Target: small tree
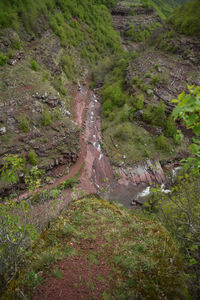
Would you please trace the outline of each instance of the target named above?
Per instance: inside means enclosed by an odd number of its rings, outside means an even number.
[[[200,139],[199,141],[200,133],[200,86],[195,87],[194,85],[192,86],[188,86],[189,93],[185,95],[185,92],[183,92],[179,95],[177,99],[172,100],[172,102],[177,104],[174,110],[173,111],[172,115],[175,120],[179,119],[182,120],[187,129],[192,129],[194,133],[198,138],[193,138],[193,142],[190,146],[190,150],[192,151],[193,157],[189,157],[188,159],[184,161],[185,163],[184,165],[186,170],[190,167],[192,167],[196,169],[198,169],[200,165]]]
[[[21,200],[19,198],[12,200],[8,199],[6,203],[5,202],[0,204],[0,291],[3,291],[15,275],[19,264],[26,251],[27,247],[31,245],[38,235],[36,228],[31,223],[29,216],[30,205],[29,201]],[[11,184],[15,184],[19,182],[20,175],[24,171],[25,163],[24,159],[16,155],[7,155],[3,158],[4,164],[1,171],[2,180]],[[33,167],[29,175],[26,176],[25,180],[30,192],[40,187],[40,181],[41,171],[38,170],[37,167]]]
[[[194,299],[199,299],[200,289],[199,285],[200,279],[200,176],[199,172],[200,162],[200,143],[199,139],[200,133],[200,87],[188,86],[189,92],[188,94],[182,93],[173,102],[177,104],[172,114],[173,118],[182,120],[184,124],[188,129],[192,129],[194,133],[198,138],[193,138],[193,143],[189,146],[192,152],[192,156],[182,162],[187,173],[177,178],[175,187],[171,188],[171,193],[166,194],[156,189],[154,196],[150,201],[157,210],[158,216],[160,220],[175,237],[179,242],[186,264],[186,270],[189,274],[188,278]]]

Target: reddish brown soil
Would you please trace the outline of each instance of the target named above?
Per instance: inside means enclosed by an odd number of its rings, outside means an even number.
[[[80,183],[77,190],[81,191],[82,190],[88,193],[94,193],[98,192],[99,188],[108,186],[113,181],[113,177],[112,168],[107,157],[104,154],[101,149],[101,128],[100,111],[101,105],[94,93],[90,91],[89,86],[90,81],[88,80],[86,86],[82,86],[81,89],[76,92],[75,99],[73,107],[74,115],[74,119],[80,128],[84,129],[80,137],[80,150],[79,154],[78,159],[74,165],[70,169],[69,173],[55,181],[54,183],[45,187],[44,189],[49,189],[54,188],[58,186],[64,181],[74,176],[81,170],[81,174]],[[23,199],[27,197],[29,193],[23,193],[20,198]],[[71,200],[71,194],[72,193],[67,193],[68,197],[69,195]],[[87,109],[86,120],[85,119],[85,115]],[[89,98],[89,104],[86,103]],[[62,173],[64,171],[62,165]]]
[[[57,264],[56,269],[60,270],[62,274],[62,279],[56,277],[52,275],[48,277],[46,276],[43,283],[36,292],[32,299],[35,300],[73,300],[86,299],[84,300],[93,299],[102,299],[102,295],[104,292],[109,290],[109,283],[108,278],[110,271],[103,261],[99,261],[98,265],[90,263],[87,257],[81,256],[70,257],[67,261],[62,261]],[[52,273],[56,266],[52,267]]]

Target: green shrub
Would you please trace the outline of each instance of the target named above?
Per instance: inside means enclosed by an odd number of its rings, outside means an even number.
[[[191,172],[179,175],[176,179],[176,183],[169,194],[166,194],[158,191],[154,195],[154,199],[150,199],[156,204],[157,216],[159,220],[177,240],[179,244],[179,248],[184,259],[184,264],[185,272],[187,275],[191,299],[199,299],[194,296],[199,294],[200,290],[199,281],[200,283],[200,224],[199,220],[200,208],[199,200],[200,190],[200,180],[199,173]]]
[[[114,111],[113,110],[113,104],[109,98],[108,100],[107,100],[104,102],[102,108],[103,106],[103,112],[106,113]]]
[[[53,85],[56,90],[61,94],[64,96],[66,95],[66,90],[63,84],[62,79],[63,78],[55,77],[53,81]]]
[[[152,78],[151,83],[154,87],[155,84],[160,82],[158,75],[156,75]]]
[[[42,113],[42,125],[46,126],[50,126],[52,122],[52,118],[50,113],[48,109],[46,108],[45,108]]]
[[[153,105],[149,103],[145,108],[143,112],[143,120],[148,123],[152,123],[153,119],[153,115],[154,107]]]
[[[37,155],[33,149],[31,149],[28,154],[28,160],[31,165],[36,166],[37,165],[39,161]]]
[[[21,44],[19,40],[15,39],[14,41],[13,39],[11,46],[13,49],[20,50],[21,48]]]
[[[136,110],[139,111],[137,110],[142,110],[144,106],[144,96],[142,93],[140,96],[139,94],[136,98],[135,105],[134,105]]]
[[[169,149],[169,147],[166,141],[166,139],[162,133],[160,136],[155,139],[155,143],[157,148],[160,150],[168,151]]]
[[[128,120],[128,116],[129,116],[127,111],[123,109],[120,114],[120,120],[123,122],[127,122]]]
[[[0,54],[0,66],[5,66],[6,65],[8,61],[8,57],[1,53]]]
[[[63,55],[61,59],[61,63],[63,70],[68,78],[71,79],[74,77],[74,69],[75,65],[74,62],[74,58],[72,56],[68,55]]]
[[[19,129],[26,133],[30,131],[30,121],[29,117],[25,116],[26,117],[20,117],[18,121],[19,123]]]
[[[159,126],[164,126],[166,122],[165,105],[161,100],[158,104],[158,105],[153,111],[153,124]]]
[[[107,87],[106,88],[103,92],[103,100],[107,100],[108,99],[115,105],[119,107],[122,107],[124,105],[125,101],[121,86],[120,82],[118,82],[114,84]]]
[[[118,139],[120,142],[120,140],[122,141],[126,141],[130,139],[132,137],[133,133],[133,129],[131,125],[132,124],[124,124],[119,126],[118,126],[114,134],[114,137]]]
[[[30,64],[31,69],[35,71],[38,71],[39,70],[39,66],[35,60],[32,60]]]
[[[8,58],[11,59],[13,59],[14,58],[14,54],[11,52],[8,53]]]
[[[68,179],[63,182],[62,183],[60,187],[61,187],[61,189],[73,188],[74,186],[78,184],[79,180],[76,178],[72,177]]]
[[[200,13],[200,9],[199,0],[194,0],[196,1],[192,1],[185,4],[180,8],[174,11],[170,17],[168,22],[172,23],[177,30],[188,35],[192,35],[197,37],[200,38],[200,21],[199,17]]]
[[[165,131],[164,132],[166,137],[170,137],[175,138],[177,133],[176,124],[174,120],[170,115],[167,119],[165,127]]]
[[[110,115],[108,117],[110,121],[113,121],[115,118],[115,114],[116,113],[112,112],[108,114]]]

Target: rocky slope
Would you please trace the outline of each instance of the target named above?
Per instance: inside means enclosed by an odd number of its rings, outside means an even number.
[[[177,125],[177,129],[182,129],[185,133],[185,138],[181,143],[177,143],[167,131],[167,126],[174,123],[169,116],[174,106],[170,101],[175,98],[183,91],[187,91],[187,85],[199,85],[200,67],[199,53],[200,51],[200,44],[198,40],[186,37],[179,34],[162,22],[156,11],[152,8],[145,8],[138,2],[133,5],[131,1],[118,1],[117,5],[112,11],[114,28],[120,33],[125,51],[129,54],[128,59],[126,58],[126,67],[121,72],[122,76],[115,77],[115,81],[119,81],[121,91],[125,100],[123,106],[119,109],[115,106],[108,106],[108,100],[112,95],[108,95],[107,81],[114,87],[117,83],[112,82],[115,72],[111,70],[111,75],[106,77],[107,82],[103,88],[103,101],[105,107],[109,107],[106,112],[104,108],[103,123],[103,134],[105,147],[110,159],[119,171],[118,174],[123,173],[122,168],[126,169],[125,173],[130,174],[136,170],[136,175],[138,166],[134,167],[134,163],[139,161],[146,160],[148,166],[148,158],[155,160],[154,163],[161,161],[162,166],[187,155],[186,149],[191,137],[191,133],[184,130],[181,126],[181,124]],[[165,142],[160,148],[157,142],[162,135]],[[145,179],[145,168],[140,165],[140,169],[143,169],[143,173]],[[125,125],[120,127],[120,120]],[[124,134],[129,135],[129,140]],[[152,120],[157,117],[158,121]],[[164,117],[167,120],[165,124]]]

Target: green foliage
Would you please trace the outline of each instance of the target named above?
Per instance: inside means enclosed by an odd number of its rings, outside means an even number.
[[[200,9],[199,0],[194,0],[196,1],[192,1],[185,4],[180,8],[174,11],[170,17],[169,18],[169,22],[172,23],[177,30],[188,35],[192,35],[197,37],[200,38],[200,17],[199,19],[200,13]]]
[[[169,146],[166,141],[166,139],[163,134],[161,135],[155,139],[156,147],[161,150],[166,151],[170,150],[169,149]]]
[[[30,64],[31,69],[35,71],[38,71],[39,70],[39,66],[35,60],[32,60]]]
[[[33,191],[40,187],[41,185],[41,178],[44,173],[44,171],[43,170],[39,170],[37,166],[33,166],[28,175],[26,175],[25,180],[26,185],[29,191]],[[36,160],[34,161],[35,163],[36,161]],[[35,158],[37,159],[37,157]]]
[[[32,35],[39,35],[41,31],[39,20],[43,21],[46,28],[50,27],[57,36],[58,36],[63,47],[76,47],[84,59],[91,63],[97,62],[102,54],[108,54],[119,53],[123,51],[119,34],[113,30],[112,21],[108,8],[112,7],[117,0],[94,1],[96,0],[71,0],[67,1],[59,0],[31,0],[27,1],[7,0],[9,1],[2,0],[0,4],[0,27],[12,27],[20,33],[22,32],[22,25],[28,33]],[[69,65],[69,61],[66,62],[68,66],[64,68],[68,75],[71,71],[68,70]],[[91,41],[88,43],[85,41]]]
[[[24,158],[20,157],[17,155],[8,154],[3,157],[3,166],[1,170],[1,178],[9,183],[17,183],[19,180],[19,176],[23,170],[25,166],[25,162]]]
[[[174,120],[171,115],[167,118],[167,120],[165,126],[165,130],[164,132],[166,137],[169,137],[176,138],[177,133],[176,124]]]
[[[31,149],[28,154],[28,160],[31,165],[36,166],[38,163],[39,162],[38,157],[34,150],[32,149]]]
[[[19,117],[19,121],[18,119],[19,125],[18,124],[19,128],[19,129],[25,133],[29,132],[30,130],[30,120],[28,116],[23,116],[25,117]]]
[[[63,84],[62,78],[56,77],[55,76],[53,83],[52,83],[55,89],[64,96],[66,95],[66,90]]]
[[[72,56],[68,55],[63,55],[65,56],[62,56],[61,60],[61,64],[64,71],[66,75],[69,79],[72,79],[74,76],[74,69],[75,65],[74,62],[74,58]]]
[[[144,106],[144,96],[142,93],[140,96],[139,94],[136,98],[136,101],[134,102],[134,106],[137,111],[140,110],[142,110]]]
[[[186,1],[184,0],[166,0],[168,1],[162,0],[142,0],[143,6],[144,7],[148,8],[149,7],[153,7],[156,11],[161,19],[165,19],[173,10],[173,9],[177,7],[184,2]]]
[[[0,275],[1,279],[0,284],[0,291],[4,290],[9,282],[15,274],[18,266],[22,259],[26,251],[26,248],[36,239],[38,235],[36,229],[31,225],[27,219],[28,209],[29,211],[29,205],[25,201],[21,200],[19,204],[12,201],[8,201],[7,204],[0,204],[0,241],[1,239],[0,248]],[[16,214],[16,211],[21,212],[21,218],[19,214]]]
[[[143,116],[142,116],[144,121],[148,123],[152,123],[153,121],[153,115],[154,107],[150,102],[145,108],[143,112]]]
[[[173,118],[176,119],[182,119],[185,125],[188,129],[192,129],[195,135],[198,137],[200,136],[200,112],[199,108],[200,104],[200,88],[198,85],[197,87],[193,86],[188,86],[189,93],[187,95],[183,92],[179,95],[177,99],[172,100],[172,102],[177,104],[172,113]],[[193,154],[193,157],[191,157],[186,160],[185,167],[187,170],[191,165],[194,167],[198,170],[200,163],[200,143],[199,139],[195,138],[193,138],[193,142],[190,146],[190,148]]]
[[[157,22],[155,23],[154,23],[149,27],[144,28],[143,30],[133,28],[135,27],[133,26],[131,26],[129,30],[126,31],[126,37],[130,39],[134,42],[139,42],[144,41],[149,38],[151,34],[155,29],[160,27],[161,25],[161,24]]]
[[[98,64],[93,68],[92,78],[95,85],[98,86],[102,84],[104,80],[106,74],[110,71],[111,71],[112,67],[113,67],[114,63],[112,59],[112,58],[106,56],[106,57],[102,58],[104,59],[99,60]]]
[[[102,94],[103,98],[103,102],[104,101],[107,99],[109,99],[113,105],[115,105],[119,107],[123,106],[125,102],[124,99],[123,90],[122,92],[121,84],[122,83],[118,82],[111,85],[110,85],[106,88],[104,90]]]
[[[154,87],[155,84],[160,82],[160,80],[158,76],[159,75],[156,75],[152,78],[151,83]]]
[[[21,48],[21,44],[19,40],[15,39],[14,41],[13,39],[11,46],[13,49],[20,50]]]
[[[0,283],[0,291],[4,290],[9,282],[17,272],[17,268],[26,252],[27,247],[31,246],[33,241],[39,236],[36,229],[31,223],[28,217],[29,210],[30,208],[29,203],[21,199],[19,202],[8,200],[0,205],[0,275],[1,280]],[[3,166],[1,170],[1,179],[6,182],[10,184],[14,184],[19,182],[20,175],[24,172],[25,160],[17,155],[6,155],[3,159]],[[29,180],[29,186],[34,187],[39,185],[34,185],[35,179],[33,175],[37,173],[33,170],[28,177],[32,178],[32,181]]]
[[[45,108],[42,113],[42,125],[45,126],[50,126],[52,122],[52,119],[51,114],[48,109],[49,108]]]
[[[126,124],[120,125],[116,128],[116,130],[114,134],[114,137],[118,140],[126,141],[131,138],[133,134],[133,130],[131,124],[127,123]]]
[[[68,179],[63,182],[62,183],[60,187],[62,189],[73,188],[74,186],[78,184],[78,182],[79,182],[77,178],[72,177]]]
[[[166,121],[165,106],[165,105],[161,100],[158,104],[158,105],[154,110],[153,122],[157,125],[160,126],[164,126]]]
[[[148,104],[144,110],[143,116],[143,120],[153,125],[160,126],[165,126],[166,121],[165,106],[165,105],[161,100],[155,108],[152,104]]]
[[[8,57],[6,56],[2,53],[0,53],[0,66],[5,66],[6,65],[8,61]]]
[[[115,66],[107,76],[103,86],[102,92],[103,106],[103,111],[105,115],[108,115],[110,111],[111,112],[113,111],[114,107],[121,107],[125,104],[127,97],[127,96],[124,91],[123,86],[124,81],[123,76],[125,74],[125,70],[127,65],[127,58],[122,56],[123,58],[120,59],[116,57],[116,62]]]
[[[179,242],[180,248],[185,261],[185,271],[188,275],[190,287],[192,291],[192,296],[196,299],[195,294],[197,295],[200,289],[199,285],[200,273],[200,224],[199,220],[200,212],[200,197],[199,199],[200,191],[200,177],[196,172],[192,171],[192,172],[181,175],[176,178],[176,185],[171,190],[169,194],[162,193],[159,189],[154,194],[154,198],[151,199],[154,209],[156,209],[158,218]]]
[[[70,256],[88,260],[89,264],[97,264],[102,261],[110,269],[109,276],[103,274],[102,281],[110,288],[104,294],[103,299],[111,299],[106,296],[111,294],[114,299],[141,299],[146,298],[153,299],[162,298],[171,299],[175,298],[180,299],[184,299],[185,294],[184,289],[185,284],[182,272],[182,265],[177,250],[173,241],[169,234],[161,225],[154,221],[147,219],[141,218],[127,210],[116,205],[111,204],[101,199],[97,199],[92,196],[91,197],[72,202],[71,204],[58,220],[52,224],[46,232],[39,240],[31,256],[24,263],[24,268],[13,285],[21,290],[25,296],[28,296],[28,292],[32,293],[34,287],[30,284],[31,280],[29,279],[28,286],[24,279],[29,273],[34,272],[34,278],[41,276],[43,270],[49,268],[50,273],[52,269],[53,276],[61,278],[62,276],[57,264],[58,260],[66,259]],[[96,247],[96,243],[100,230],[102,240],[100,247]],[[88,279],[92,280],[93,273],[88,267]],[[89,249],[85,247],[89,240],[90,242]],[[170,259],[174,259],[172,263],[169,263]],[[87,286],[87,282],[80,283]],[[79,279],[83,275],[79,273]]]

